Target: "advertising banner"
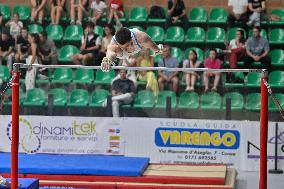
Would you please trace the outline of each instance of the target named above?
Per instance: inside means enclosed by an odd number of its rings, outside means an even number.
[[[41,116],[20,116],[19,133],[19,141],[20,145],[19,148],[20,152],[29,153],[43,153],[66,154],[120,154],[124,151],[121,151],[122,140],[121,135],[120,123],[112,119],[83,117],[63,117]],[[2,116],[0,118],[0,151],[5,152],[10,152],[11,146],[12,127],[11,120],[11,116]]]
[[[125,155],[130,156],[145,156],[150,158],[152,163],[173,163],[177,164],[190,163],[223,163],[235,166],[239,166],[241,157],[240,152],[240,134],[241,126],[240,122],[234,121],[223,121],[201,120],[169,119],[127,119],[127,130],[124,130],[125,146]]]

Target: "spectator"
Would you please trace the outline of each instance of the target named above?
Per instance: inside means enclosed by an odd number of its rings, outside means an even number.
[[[126,76],[127,75],[127,71],[125,70],[120,70],[120,78],[116,80],[113,82],[111,87],[112,93],[112,109],[113,117],[119,117],[119,105],[122,104],[129,104],[133,102],[135,93],[135,87],[133,81],[129,80]],[[105,102],[104,105],[106,104]]]
[[[200,67],[200,66],[202,62],[198,60],[197,54],[195,50],[190,50],[189,54],[188,55],[188,59],[184,60],[183,63],[183,68],[196,68]],[[185,91],[194,91],[194,89],[196,81],[196,77],[198,77],[198,75],[197,73],[193,71],[188,71],[190,72],[185,72],[185,75],[186,87]]]
[[[41,24],[42,24],[43,19],[44,15],[45,6],[47,2],[47,0],[31,0],[31,7],[32,5],[31,12],[31,22],[35,22],[36,19],[38,19],[38,23]]]
[[[27,59],[26,60],[26,64],[30,65],[34,64],[38,64],[40,63],[38,47],[39,45],[40,39],[38,34],[34,33],[35,34],[30,34],[28,39],[31,47],[30,48],[29,54]],[[37,69],[34,67],[30,66],[27,70],[26,74],[25,81],[26,90],[29,90],[35,88],[35,80],[37,72]]]
[[[228,17],[228,21],[229,27],[235,27],[236,25],[236,23],[240,23],[243,28],[245,28],[245,25],[248,19],[247,16],[247,8],[248,4],[247,0],[228,0],[229,13]]]
[[[138,80],[147,82],[146,87],[146,89],[152,91],[155,97],[156,95],[157,97],[159,90],[159,88],[157,80],[155,75],[153,71],[139,71],[138,74]],[[154,67],[154,59],[151,55],[150,57],[150,50],[148,49],[142,49],[141,51],[141,55],[137,60],[137,67]]]
[[[61,16],[65,6],[65,0],[51,0],[51,6],[50,4],[51,10],[51,24],[58,25],[60,22]]]
[[[176,22],[180,19],[182,23],[183,27],[184,30],[186,31],[188,27],[188,19],[186,15],[186,9],[183,0],[169,0],[168,3],[168,17],[166,22],[165,29],[166,29],[172,25],[173,24],[178,23]]]
[[[242,30],[238,30],[236,33],[236,37],[230,41],[228,48],[228,52],[229,52],[227,57],[229,62],[230,68],[232,69],[236,69],[237,67],[237,61],[243,61],[245,57],[246,52],[245,47],[245,41],[244,34]]]
[[[110,9],[109,11],[108,24],[111,24],[113,18],[115,18],[116,25],[120,27],[122,27],[122,25],[119,19],[120,17],[121,19],[124,15],[123,8],[123,4],[122,0],[110,0],[109,5]]]
[[[71,24],[73,24],[82,25],[83,13],[83,12],[87,12],[88,8],[88,0],[70,0],[70,5],[71,11],[70,9]],[[77,22],[76,19],[76,11],[77,13]]]
[[[38,48],[40,57],[43,64],[45,64],[49,65],[51,63],[52,65],[56,65],[57,63],[57,58],[58,54],[57,53],[57,49],[53,40],[49,39],[48,40],[47,33],[44,31],[39,34],[40,40]]]
[[[270,50],[269,43],[267,39],[263,37],[260,36],[260,34],[261,28],[258,26],[254,26],[253,29],[253,36],[248,39],[246,43],[246,53],[247,55],[245,59],[245,67],[247,68],[251,68],[254,61],[259,62],[261,62],[261,67],[270,71],[270,65],[271,61],[269,55],[268,55]]]
[[[3,21],[3,16],[0,10],[0,29],[2,27]]]
[[[265,5],[265,0],[248,0],[248,5],[250,13],[249,20],[247,23],[248,26],[260,26],[260,22],[262,18],[263,19],[265,15],[266,6]]]
[[[101,0],[93,0],[91,4],[91,8],[93,13],[92,17],[89,18],[89,21],[91,21],[95,23],[100,20],[103,16],[106,10],[107,6],[105,2]]]
[[[83,35],[82,37],[81,44],[80,50],[81,50],[80,54],[78,54],[74,55],[72,59],[74,64],[80,64],[87,65],[89,60],[94,59],[95,66],[96,65],[100,65],[102,56],[100,52],[100,50],[102,42],[101,37],[96,34],[93,32],[94,28],[94,23],[90,22],[86,25],[84,37]],[[82,60],[82,64],[81,62]]]
[[[28,57],[30,49],[31,44],[29,42],[28,32],[27,28],[22,28],[21,30],[21,34],[22,35],[18,36],[17,41],[17,45],[16,49],[17,47],[17,52],[15,56],[15,61],[17,62],[21,62],[23,61]]]
[[[105,35],[102,40],[102,46],[101,51],[104,53],[106,53],[107,49],[107,47],[110,43],[115,33],[115,30],[113,26],[114,25],[108,24],[104,27],[104,31]]]
[[[15,44],[15,40],[10,36],[9,31],[5,28],[4,28],[1,35],[0,44],[0,65],[2,65],[3,60],[7,61],[7,65],[10,71],[11,70],[12,70],[13,53],[13,51]]]
[[[159,85],[159,90],[162,91],[164,90],[164,84],[167,83],[172,83],[172,87],[173,91],[177,92],[178,91],[179,79],[177,75],[179,73],[175,71],[160,71],[159,69],[159,77],[158,81]],[[170,47],[166,45],[165,47],[164,45],[164,50],[162,56],[163,58],[158,64],[159,67],[176,68],[178,68],[179,64],[177,58],[173,57],[171,57],[170,51]]]
[[[205,59],[204,62],[204,66],[205,68],[214,69],[220,69],[221,67],[221,59],[220,61],[217,57],[217,52],[215,49],[211,49],[209,52],[209,58]],[[204,82],[205,88],[205,92],[208,92],[209,90],[209,77],[213,77],[214,75],[214,83],[212,88],[211,91],[217,91],[217,86],[218,86],[221,74],[221,72],[219,72],[205,71],[203,75]]]
[[[22,27],[23,29],[23,24],[20,20],[19,22],[19,15],[18,13],[14,13],[13,15],[13,19],[12,19],[8,22],[6,23],[6,27],[9,27],[10,29],[10,35],[16,40],[18,39],[16,38],[20,35],[21,29]]]

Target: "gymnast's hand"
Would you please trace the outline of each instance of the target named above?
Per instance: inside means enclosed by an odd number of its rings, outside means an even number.
[[[109,72],[111,70],[111,66],[112,64],[110,60],[106,57],[104,57],[101,64],[101,70],[104,72]]]
[[[157,45],[158,47],[158,51],[155,52],[154,56],[156,56],[163,53],[166,49],[164,49],[162,44]]]

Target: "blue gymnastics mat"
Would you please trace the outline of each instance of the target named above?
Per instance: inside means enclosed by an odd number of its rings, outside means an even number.
[[[149,158],[117,156],[91,155],[68,155],[34,154],[19,154],[19,174],[43,174],[80,175],[91,175],[114,176],[141,176],[147,167],[149,162]],[[10,173],[10,153],[0,153],[0,173]]]
[[[39,181],[38,179],[26,178],[19,178],[18,181],[19,185],[20,184],[18,188],[19,189],[39,189]],[[10,189],[10,186],[4,187],[5,186],[0,186],[0,189]],[[10,182],[12,180],[9,178],[6,180]]]

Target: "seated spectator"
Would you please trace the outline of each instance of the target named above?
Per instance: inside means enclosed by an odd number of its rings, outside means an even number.
[[[28,56],[28,57],[26,60],[26,64],[30,65],[34,64],[38,64],[40,63],[38,47],[39,45],[40,39],[38,34],[34,33],[35,34],[30,34],[28,39],[30,44],[30,50]],[[27,70],[26,72],[25,81],[26,90],[29,90],[35,88],[35,82],[37,71],[38,70],[34,67],[30,66]]]
[[[178,72],[174,71],[160,71],[159,69],[159,77],[158,81],[159,85],[159,90],[161,91],[165,90],[164,89],[165,82],[167,84],[172,83],[172,87],[173,91],[177,92],[179,83]],[[176,57],[171,57],[170,50],[170,48],[167,44],[165,47],[164,45],[164,50],[162,56],[163,58],[158,64],[159,67],[177,68],[179,67],[179,63]]]
[[[183,68],[196,68],[200,67],[200,66],[202,62],[198,60],[197,54],[195,50],[190,50],[189,54],[188,55],[188,59],[184,60],[183,63]],[[197,73],[193,71],[188,71],[190,72],[185,72],[185,77],[186,87],[185,91],[193,91],[196,89],[194,89],[196,81],[196,79],[198,76],[198,74]]]
[[[111,86],[112,96],[112,109],[113,117],[120,117],[119,112],[119,108],[120,104],[130,104],[133,102],[135,93],[135,87],[133,82],[126,77],[127,73],[127,71],[125,70],[120,70],[120,78],[114,81]],[[104,106],[106,105],[106,102],[105,101]]]
[[[65,6],[65,0],[51,0],[50,9],[51,7],[51,24],[58,25],[60,22],[61,16]]]
[[[228,6],[229,10],[228,21],[229,27],[236,27],[236,23],[237,23],[241,24],[242,28],[245,28],[245,25],[248,19],[247,16],[247,8],[248,4],[247,0],[228,0]]]
[[[74,55],[72,59],[74,64],[81,65],[79,64],[87,65],[90,60],[93,59],[93,64],[98,65],[100,65],[102,57],[100,50],[102,42],[101,37],[94,33],[94,23],[90,22],[86,25],[84,37],[83,35],[82,37],[80,51],[80,53],[75,55]]]
[[[19,22],[19,17],[18,13],[14,13],[13,16],[13,17],[10,21],[5,24],[7,28],[8,26],[10,29],[10,35],[16,40],[18,39],[16,38],[20,35],[21,29],[22,27],[23,29],[23,24],[20,20]]]
[[[0,44],[0,64],[1,66],[4,59],[7,63],[7,67],[8,65],[9,70],[12,70],[12,66],[13,56],[14,55],[13,51],[15,44],[15,40],[10,36],[9,31],[5,28],[4,28],[1,35]]]
[[[2,27],[3,23],[3,16],[0,10],[0,29]]]
[[[114,18],[117,26],[122,27],[122,25],[120,21],[120,17],[121,19],[124,15],[123,8],[123,4],[122,0],[110,0],[109,3],[109,9],[108,24],[111,24],[112,23],[112,19]]]
[[[260,35],[261,28],[259,26],[255,26],[254,28],[253,26],[253,36],[248,39],[246,43],[246,53],[247,55],[245,59],[245,67],[248,68],[252,68],[253,61],[254,62],[261,62],[261,67],[270,71],[270,67],[271,61],[269,55],[269,53],[270,49],[268,40]]]
[[[248,26],[260,26],[260,23],[262,19],[264,19],[266,8],[265,4],[265,0],[248,0],[248,6],[250,14],[249,19],[249,21],[247,23]]]
[[[209,79],[210,77],[214,77],[214,83],[212,88],[211,91],[217,91],[217,87],[219,83],[221,75],[221,72],[219,72],[205,71],[203,74],[204,83],[205,87],[205,92],[208,92],[209,90]],[[205,59],[204,62],[204,66],[205,68],[214,69],[220,69],[221,67],[221,59],[220,61],[217,57],[217,52],[215,49],[211,49],[209,53],[209,58]]]
[[[47,2],[47,0],[31,0],[31,22],[35,22],[36,18],[37,19],[39,24],[42,24],[43,18],[44,16],[45,6]]]
[[[95,23],[101,19],[103,17],[106,10],[107,6],[105,2],[101,0],[93,0],[91,4],[91,8],[93,13],[92,17],[89,18],[89,21],[91,21]]]
[[[57,63],[57,58],[58,56],[57,49],[53,40],[49,39],[48,40],[47,33],[44,31],[39,34],[40,40],[38,48],[39,53],[42,63],[44,64],[51,65],[49,64],[56,65]]]
[[[227,56],[229,63],[231,69],[236,69],[237,67],[237,61],[243,61],[245,57],[246,52],[245,47],[245,41],[244,34],[242,30],[238,30],[236,33],[236,37],[230,41],[228,48],[228,54]]]
[[[137,77],[139,81],[146,81],[146,89],[152,91],[155,97],[156,96],[157,96],[159,91],[159,87],[158,84],[157,79],[153,71],[138,71],[138,73]],[[154,59],[151,55],[150,57],[150,50],[148,49],[142,49],[141,51],[141,55],[142,56],[138,57],[136,64],[137,64],[137,67],[154,67]]]
[[[28,57],[30,49],[30,45],[29,41],[28,32],[27,28],[23,28],[22,27],[20,36],[18,36],[16,46],[17,51],[15,57],[15,61],[18,62],[23,62]]]
[[[108,24],[104,27],[104,31],[105,35],[102,40],[102,46],[101,51],[104,53],[106,53],[107,49],[107,47],[110,43],[115,33],[115,30],[113,26],[114,25]]]
[[[184,30],[186,31],[188,27],[188,19],[186,15],[186,10],[185,5],[183,0],[169,0],[168,3],[168,17],[166,22],[165,29],[166,29],[172,25],[172,24],[176,24],[178,20],[181,20],[183,27]]]
[[[88,8],[88,0],[70,0],[70,5],[71,11],[70,9],[71,24],[73,24],[82,25],[83,13],[83,12],[87,12]],[[77,22],[76,19],[76,11],[77,13]]]

